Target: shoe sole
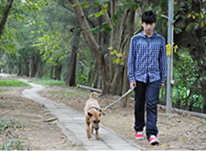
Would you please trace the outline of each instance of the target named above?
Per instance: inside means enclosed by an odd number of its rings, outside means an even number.
[[[151,141],[150,144],[151,145],[159,145],[159,141],[157,140],[153,140],[155,141]]]
[[[139,138],[135,137],[136,140],[143,140],[145,138]]]

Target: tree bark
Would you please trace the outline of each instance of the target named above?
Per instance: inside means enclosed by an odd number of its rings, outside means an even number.
[[[59,63],[58,64],[55,68],[55,80],[61,80],[61,77],[62,65],[63,64]]]
[[[30,60],[28,56],[25,61],[26,61],[26,65],[25,68],[26,66],[25,74],[28,78],[29,76],[29,71],[30,67],[29,69],[30,64]]]
[[[95,69],[94,73],[95,71],[94,83],[93,88],[98,88],[99,78],[98,65],[99,64],[95,63]]]
[[[126,48],[127,52],[126,50],[126,54],[125,59],[124,64],[125,62],[124,67],[123,82],[122,94],[124,94],[129,88],[129,82],[127,74],[127,65],[128,59],[127,59],[128,57],[130,44],[130,40],[134,33],[134,27],[135,11],[133,6],[130,11],[129,20],[129,25],[128,40]],[[120,104],[120,107],[127,107],[127,103],[130,99],[130,95],[129,95],[125,98],[124,98]]]
[[[40,59],[41,59],[39,55],[35,56],[32,56],[32,72],[31,77],[35,77],[36,74],[38,69],[38,65],[40,61]]]
[[[21,61],[21,59],[18,63],[19,70],[17,76],[20,76],[22,71]]]
[[[50,79],[54,79],[53,74],[54,69],[54,65],[52,65],[50,71]]]
[[[73,38],[71,44],[72,48],[71,46],[71,54],[69,60],[68,68],[67,72],[66,85],[69,86],[74,86],[76,85],[75,80],[76,70],[76,66],[77,52],[79,45],[79,41],[81,32],[79,28],[75,28],[77,29],[74,29]]]
[[[43,76],[43,75],[44,71],[43,73],[44,69],[45,61],[44,62],[40,56],[40,59],[38,65],[38,69],[35,77],[42,78]]]
[[[0,21],[0,34],[1,36],[4,27],[6,23],[6,21],[7,19],[12,6],[12,4],[14,0],[8,0],[8,2],[4,12]]]

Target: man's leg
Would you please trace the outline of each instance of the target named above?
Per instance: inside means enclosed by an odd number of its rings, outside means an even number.
[[[136,88],[134,89],[135,91],[135,107],[134,111],[135,115],[135,123],[134,127],[135,131],[143,131],[143,127],[145,126],[145,113],[144,115],[145,111],[145,86],[146,84],[142,82],[136,81]]]
[[[149,139],[150,135],[155,135],[156,137],[158,133],[158,129],[156,125],[157,121],[157,105],[159,97],[160,84],[160,80],[150,83],[147,83],[145,94],[146,103],[147,109],[147,120],[146,129],[147,139]]]

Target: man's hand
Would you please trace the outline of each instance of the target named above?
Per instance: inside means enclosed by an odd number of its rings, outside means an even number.
[[[164,83],[161,83],[160,85],[160,89],[162,89],[164,87]]]
[[[130,88],[136,87],[136,81],[134,81],[130,83]]]

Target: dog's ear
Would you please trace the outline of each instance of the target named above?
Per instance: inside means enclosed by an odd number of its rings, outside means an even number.
[[[92,117],[94,115],[92,113],[88,112],[88,116]]]

